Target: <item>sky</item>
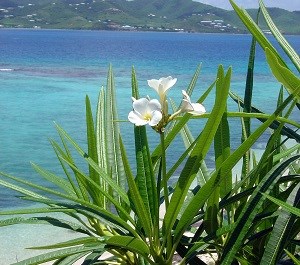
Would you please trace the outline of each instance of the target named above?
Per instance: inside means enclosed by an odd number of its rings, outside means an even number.
[[[266,7],[278,7],[291,11],[300,10],[300,0],[264,0],[264,3]],[[211,5],[225,9],[230,10],[232,9],[231,4],[230,6],[229,0],[195,0],[202,3]],[[234,0],[234,1],[237,5],[242,7],[245,8],[257,8],[258,6],[258,0]]]

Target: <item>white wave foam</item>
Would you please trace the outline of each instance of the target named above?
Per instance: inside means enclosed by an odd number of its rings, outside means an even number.
[[[14,71],[14,69],[8,68],[0,68],[0,71]]]

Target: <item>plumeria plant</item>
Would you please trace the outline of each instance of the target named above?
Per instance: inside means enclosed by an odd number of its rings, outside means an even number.
[[[148,81],[149,86],[155,89],[159,96],[161,100],[146,98],[142,98],[137,100],[132,96],[133,104],[133,111],[130,112],[128,116],[129,121],[136,125],[136,126],[140,126],[148,124],[152,127],[158,132],[163,132],[166,125],[176,117],[182,113],[188,112],[194,115],[201,115],[205,113],[205,109],[203,105],[199,103],[192,103],[189,96],[186,91],[182,90],[183,97],[181,107],[172,115],[168,114],[168,103],[166,99],[166,95],[169,88],[170,88],[176,83],[177,79],[170,76],[166,78],[161,78],[158,80],[153,79]]]
[[[0,221],[0,226],[19,224],[43,224],[60,227],[78,233],[78,238],[52,245],[35,247],[49,251],[15,264],[41,264],[52,260],[55,265],[72,264],[80,259],[82,264],[159,264],[163,265],[180,264],[207,264],[207,256],[216,264],[275,264],[281,260],[290,258],[297,262],[299,247],[298,234],[300,230],[299,217],[293,214],[299,205],[300,137],[297,131],[300,127],[299,121],[288,118],[292,112],[299,112],[300,78],[293,73],[250,16],[231,1],[234,8],[253,36],[244,99],[230,90],[232,69],[225,70],[221,64],[217,70],[216,77],[205,91],[197,87],[200,66],[196,71],[187,89],[182,91],[182,99],[177,106],[168,96],[168,90],[175,86],[177,79],[170,76],[148,80],[148,85],[157,92],[158,98],[140,97],[136,73],[132,69],[132,108],[127,117],[132,124],[136,151],[128,156],[122,136],[122,123],[119,122],[112,67],[109,68],[106,88],[101,89],[95,116],[88,97],[86,99],[87,149],[81,148],[63,128],[56,124],[61,143],[50,140],[65,175],[61,177],[34,164],[35,170],[45,179],[55,185],[53,189],[1,172],[0,184],[22,194],[21,199],[38,203],[35,208],[1,212],[1,215],[23,215]],[[256,41],[263,47],[270,68],[282,87],[286,88],[287,94],[280,90],[277,106],[270,115],[256,108],[252,102],[253,73]],[[261,11],[274,35],[299,72],[300,70],[299,57],[276,28],[261,0]],[[241,120],[241,143],[233,151],[230,145],[232,126],[230,122],[232,118]],[[251,152],[251,148],[263,134],[268,138],[265,149],[260,158]],[[172,153],[175,162],[170,165],[167,150],[173,146],[177,136],[182,136],[184,148]],[[148,146],[149,129],[154,131],[159,140],[155,146]],[[88,169],[82,169],[73,157],[78,154],[88,164]],[[206,165],[207,154],[211,151],[214,156],[214,166],[209,169]],[[228,112],[227,103],[231,99],[237,103],[237,111]],[[280,210],[279,205],[285,205],[282,201],[293,205],[288,212]],[[209,107],[205,99],[214,92],[214,105]],[[233,169],[242,161],[239,176],[234,176]],[[190,101],[193,90],[200,94],[196,102]],[[190,130],[189,123],[191,119],[197,120],[197,126]],[[256,127],[251,124],[253,118],[262,122]],[[67,217],[47,216],[54,212]],[[130,158],[135,155],[135,164]],[[33,217],[23,216],[30,213]]]

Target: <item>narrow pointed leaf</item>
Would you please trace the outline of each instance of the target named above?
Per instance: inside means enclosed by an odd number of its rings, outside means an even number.
[[[261,262],[263,264],[276,264],[280,256],[284,250],[284,243],[291,239],[288,236],[295,220],[295,216],[294,216],[289,212],[284,211],[280,211],[279,215],[275,223],[271,234],[265,247],[265,250]],[[294,204],[298,190],[300,186],[299,183],[291,193],[287,200],[287,202]]]
[[[86,116],[87,136],[88,152],[88,156],[95,161],[94,162],[98,164],[98,156],[96,140],[95,130],[90,100],[89,99],[87,95],[86,98]],[[89,167],[89,174],[95,183],[100,184],[99,177],[98,173],[90,166]]]
[[[80,253],[88,253],[95,250],[99,250],[100,248],[104,248],[104,243],[102,246],[98,245],[92,246],[83,246],[68,248],[60,250],[58,250],[44,254],[39,255],[13,264],[16,265],[29,265],[36,264],[34,265],[42,264],[46,262],[52,261],[75,254]]]
[[[222,258],[222,264],[227,265],[231,264],[242,243],[255,216],[258,212],[265,199],[261,193],[264,192],[268,194],[272,189],[278,180],[290,164],[300,158],[300,155],[294,155],[276,166],[264,177],[258,186],[245,206],[236,223],[236,226],[225,246]]]
[[[150,251],[148,245],[142,240],[137,238],[126,236],[113,236],[106,240],[106,244],[110,246],[116,246],[121,248],[126,249],[135,253],[138,253],[145,257],[147,257],[150,253]]]
[[[181,136],[185,146],[186,150],[167,173],[167,179],[169,179],[184,160],[190,152],[194,146],[195,140],[188,126],[186,124],[180,131]],[[208,169],[206,165],[204,159],[197,174],[197,179],[200,184],[200,185],[204,185],[208,176]],[[175,104],[171,99],[171,101],[173,112],[175,112],[177,108],[176,108]]]
[[[116,94],[113,74],[112,67],[110,66],[107,80],[106,97],[105,101],[106,103],[105,112],[106,126],[105,128],[106,132],[106,136],[105,140],[107,141],[106,152],[108,160],[108,168],[107,170],[111,171],[112,177],[119,185],[125,192],[126,184],[124,170],[120,149],[119,137],[120,133],[118,122],[115,122],[118,120],[118,116],[116,104],[117,104],[116,98]],[[112,186],[113,194],[116,196],[120,196],[120,199],[125,200],[119,193],[120,187],[117,191]]]
[[[299,90],[300,86],[300,79],[291,71],[284,65],[281,63],[273,52],[267,48],[266,48],[265,52],[268,63],[271,69],[273,74],[277,79],[279,82],[283,84],[290,94],[291,94],[296,98],[298,103],[300,103],[300,94]]]
[[[70,182],[61,177],[58,176],[48,171],[33,163],[32,164],[32,165],[36,172],[50,182],[54,183],[55,185],[65,191],[69,194],[71,195],[75,195],[75,193],[71,185],[70,186]]]
[[[156,215],[157,209],[155,199],[157,193],[156,188],[156,184],[154,178],[153,168],[147,141],[146,128],[145,126],[135,126],[134,130],[135,132],[136,153],[137,167],[137,175],[136,180],[141,197],[148,212],[148,216],[152,219]]]
[[[102,87],[99,94],[97,107],[96,122],[96,141],[98,153],[98,162],[100,167],[108,169],[108,165],[106,153],[107,146],[106,135],[106,124],[105,115],[104,115],[106,110],[105,105],[105,92],[103,87]]]
[[[243,111],[247,113],[251,113],[252,99],[253,89],[254,69],[255,65],[256,43],[256,41],[254,37],[252,37],[252,41],[250,51],[248,63],[248,67],[246,81],[244,97],[244,102],[245,102]],[[247,117],[243,119],[242,120],[242,127],[243,131],[241,140],[242,142],[247,138],[248,138],[251,133],[251,119]],[[250,157],[250,153],[248,150],[243,157],[242,169],[241,178],[242,178],[247,174],[249,170]],[[258,17],[260,13],[258,9],[257,16],[257,24],[258,22]]]
[[[61,193],[52,189],[47,188],[15,177],[2,173],[2,175],[13,180],[26,185],[46,192],[52,194],[61,198],[66,199],[79,204],[80,205],[74,206],[68,205],[67,209],[83,210],[83,207],[86,212],[86,207],[90,210],[89,213],[95,215],[95,212],[98,212],[98,216],[102,216],[103,220],[112,220],[112,222],[119,225],[127,230],[133,232],[131,233],[136,234],[136,233],[129,224],[114,214],[92,203],[90,203],[84,200]],[[57,205],[60,204],[54,201],[47,198],[36,193],[34,193],[29,190],[25,189],[13,184],[4,181],[0,179],[0,185],[5,186],[29,197],[26,198],[32,201],[44,203],[50,205],[52,204]],[[133,220],[128,214],[128,220]],[[123,210],[124,214],[127,214],[126,210]],[[121,211],[122,209],[121,205],[120,207]]]
[[[267,48],[271,50],[274,54],[276,54],[277,59],[284,65],[286,65],[285,63],[274,47],[255,22],[247,12],[243,9],[238,7],[233,0],[229,0],[232,6],[236,13],[247,28],[250,32],[255,38],[262,48],[263,49]]]
[[[220,198],[224,197],[232,188],[232,177],[231,172],[227,172],[226,176],[220,176],[221,182],[214,190],[209,198],[207,202],[205,214],[204,223],[205,229],[207,233],[211,233],[218,228],[218,222],[219,202]],[[223,162],[227,159],[230,154],[230,135],[229,128],[226,111],[228,105],[226,105],[221,119],[214,138],[215,163],[217,171],[219,169]],[[224,74],[221,75],[219,75],[219,80],[222,82],[217,82],[217,91],[223,88],[218,86],[222,85],[224,78]]]
[[[11,183],[0,179],[0,185],[8,188],[18,192],[25,195],[30,196],[37,198],[45,198],[45,197],[41,195],[30,190],[26,189],[22,187]],[[0,175],[11,178],[9,177],[12,177],[8,175],[0,172]],[[27,184],[27,182],[22,181],[21,183]]]
[[[91,235],[90,231],[89,231],[84,227],[76,223],[61,219],[49,217],[43,217],[37,216],[39,217],[22,218],[24,217],[16,217],[8,219],[2,220],[0,222],[0,227],[2,226],[6,226],[18,224],[28,224],[32,225],[36,224],[51,225],[57,227],[63,228],[69,230],[73,232],[81,233],[89,235]],[[56,212],[56,213],[60,211],[57,207],[53,209],[47,209],[43,210],[37,209],[36,213],[47,213]],[[33,211],[27,211],[26,213],[25,209],[23,212],[12,212],[12,214],[28,214],[32,212]],[[61,212],[67,214],[69,211],[65,209],[61,209]],[[70,210],[74,213],[76,211]],[[1,213],[2,216],[4,213]],[[8,212],[5,214],[9,214]]]
[[[270,200],[277,204],[283,208],[287,211],[288,211],[299,217],[300,217],[300,209],[297,208],[292,206],[287,203],[282,201],[267,194],[262,194]]]
[[[125,153],[125,149],[121,141],[121,152],[123,159],[124,168],[126,173],[128,186],[130,195],[130,198],[134,206],[134,210],[143,226],[145,230],[146,235],[150,236],[151,232],[151,217],[149,212],[145,205],[140,193],[140,192],[130,169],[126,154]]]
[[[292,47],[284,37],[280,31],[276,26],[269,14],[262,0],[259,0],[259,3],[261,11],[267,23],[270,30],[275,38],[294,64],[300,73],[300,59],[298,54]]]
[[[180,118],[172,128],[172,130],[167,133],[165,140],[165,147],[167,148],[175,138],[183,127],[187,124],[187,123],[192,117],[192,115],[188,113],[186,113]],[[162,151],[161,149],[161,145],[158,145],[152,153],[152,156],[151,154],[153,164],[158,163],[156,162],[160,159]],[[215,85],[217,81],[214,81],[208,88],[204,93],[203,96],[196,102],[203,102],[204,100],[209,94],[215,86]]]
[[[291,253],[287,250],[285,248],[285,251],[287,254],[292,260],[295,264],[296,265],[300,265],[300,260],[298,259]]]
[[[222,117],[219,127],[216,134],[214,143],[216,160],[216,168],[219,168],[222,163],[230,156],[230,133],[228,121],[226,112],[225,112]],[[221,176],[222,180],[220,184],[220,198],[222,198],[230,192],[232,188],[232,174],[233,173],[229,172],[225,176]]]
[[[231,73],[231,69],[229,69],[224,80],[224,82],[220,87],[223,88],[217,91],[216,99],[214,107],[198,141],[195,146],[182,171],[179,178],[170,202],[169,208],[168,208],[164,219],[164,223],[167,233],[171,230],[179,212],[189,188],[199,169],[202,161],[208,151],[218,127],[222,116],[226,107],[227,96],[229,90]],[[219,67],[219,73],[223,71],[222,67]]]
[[[292,99],[291,95],[289,98],[285,100],[283,104],[270,116],[268,120],[253,132],[251,136],[234,151],[223,163],[218,171],[213,172],[210,178],[207,182],[195,195],[183,214],[178,223],[174,232],[174,241],[177,242],[181,237],[193,219],[193,218],[198,212],[200,208],[204,205],[208,198],[211,194],[220,181],[220,175],[226,175],[226,172],[230,172],[234,166],[235,166],[245,153],[257,140],[276,118],[281,111],[288,105]]]
[[[55,261],[53,264],[54,265],[68,265],[73,264],[81,258],[87,255],[85,254],[87,253],[81,253],[77,254],[74,254],[60,259]]]
[[[113,180],[109,177],[107,173],[102,170],[104,169],[99,168],[99,165],[95,163],[95,161],[89,157],[87,153],[85,153],[73,139],[63,130],[60,126],[56,125],[58,130],[61,134],[65,136],[65,137],[75,148],[80,155],[85,158],[85,159],[100,175],[111,187],[114,191],[118,193],[118,194],[125,202],[129,203],[126,192],[124,191],[123,187],[121,187]]]
[[[80,245],[84,245],[92,243],[101,243],[105,240],[103,239],[89,236],[87,237],[83,237],[70,240],[64,242],[60,242],[55,244],[48,245],[35,247],[30,247],[30,249],[35,249],[39,250],[46,249],[57,249],[61,248],[72,247]]]
[[[300,142],[300,135],[295,132],[290,128],[286,126],[285,125],[282,129],[281,134],[289,137],[290,138],[294,139],[298,142]],[[254,106],[251,106],[252,116],[254,119],[255,117],[262,122],[263,122],[269,117],[257,116],[253,113],[263,114],[263,112]],[[243,107],[244,105],[244,103],[242,99],[235,94],[231,92],[229,94],[234,101],[238,103]],[[289,123],[299,128],[299,123],[295,122],[296,121],[291,121],[284,119],[280,119],[280,121],[285,123]],[[270,128],[275,129],[277,129],[280,123],[279,122],[279,116],[270,126]],[[243,116],[247,114],[243,113]],[[232,115],[231,115],[229,116],[234,116]]]
[[[86,189],[83,186],[81,182],[80,177],[77,173],[73,171],[75,178],[75,180],[68,170],[62,159],[62,157],[69,161],[73,161],[70,163],[74,164],[73,158],[72,157],[63,137],[60,135],[65,151],[54,141],[52,139],[51,143],[54,150],[63,170],[69,182],[72,187],[78,198],[83,198],[88,201],[89,200]]]

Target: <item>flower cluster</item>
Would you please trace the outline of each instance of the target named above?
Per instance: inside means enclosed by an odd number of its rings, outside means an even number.
[[[129,121],[138,126],[142,126],[148,124],[152,127],[158,126],[162,122],[164,123],[159,127],[164,127],[168,122],[178,115],[186,112],[190,113],[194,115],[203,115],[206,111],[203,105],[199,103],[192,103],[190,98],[186,91],[182,90],[183,98],[180,107],[178,111],[171,115],[168,114],[168,106],[166,96],[167,92],[177,81],[177,79],[170,76],[158,79],[154,79],[148,80],[148,85],[152,88],[157,92],[159,96],[159,100],[155,99],[146,98],[142,98],[138,99],[132,98],[133,102],[133,110],[129,113],[128,117]]]

